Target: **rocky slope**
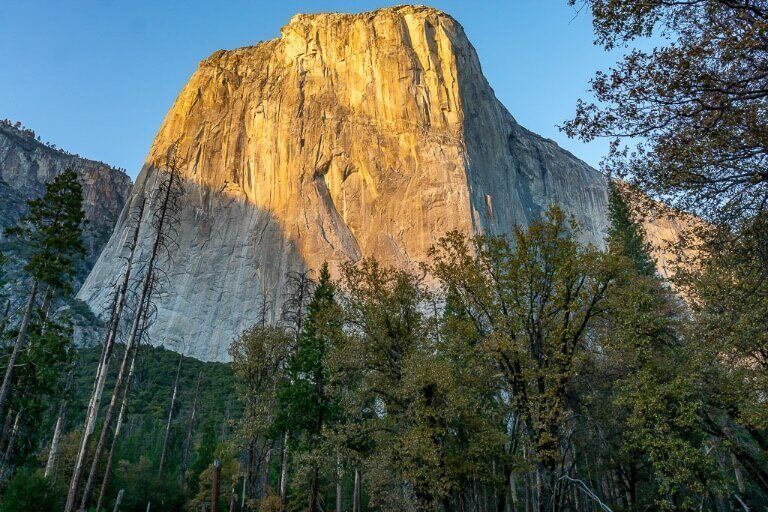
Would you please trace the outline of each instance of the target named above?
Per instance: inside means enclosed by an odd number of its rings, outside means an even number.
[[[85,235],[88,251],[88,271],[100,253],[112,232],[118,217],[130,194],[131,180],[125,173],[100,162],[89,160],[42,143],[32,131],[4,122],[0,122],[0,229],[14,225],[26,211],[26,201],[42,195],[46,183],[69,167],[78,171],[84,194],[84,208],[88,222],[85,229]]]
[[[460,25],[448,15],[432,8],[403,6],[354,15],[340,14],[297,15],[282,29],[280,38],[249,47],[217,52],[202,61],[165,118],[135,186],[129,205],[151,191],[158,166],[162,166],[173,144],[181,161],[186,195],[172,258],[164,263],[168,279],[158,302],[158,317],[150,333],[155,344],[183,338],[189,354],[204,359],[227,360],[227,348],[234,335],[255,321],[259,297],[265,296],[279,312],[286,271],[317,267],[326,260],[334,270],[341,263],[372,255],[389,264],[409,266],[423,259],[429,247],[446,231],[456,229],[468,233],[508,233],[515,224],[527,224],[554,202],[582,223],[584,241],[601,244],[606,226],[606,181],[599,173],[553,143],[521,127],[495,96],[482,72],[478,57]],[[112,293],[108,283],[122,270],[120,258],[132,223],[126,208],[111,239],[78,296],[98,310]]]
[[[87,276],[113,231],[116,221],[130,194],[132,180],[122,171],[111,167],[106,164],[86,159],[63,151],[40,141],[32,131],[6,121],[0,121],[0,231],[15,224],[27,211],[27,200],[43,195],[45,183],[69,167],[78,171],[83,189],[84,198],[83,205],[88,222],[83,230],[87,251],[86,257],[78,267],[74,285],[76,290]],[[4,309],[6,300],[10,300],[12,316],[24,304],[28,291],[28,275],[22,271],[24,260],[17,254],[19,247],[14,244],[6,244],[0,236],[0,247],[10,260],[5,267],[7,283],[0,290],[0,297]],[[72,297],[62,297],[57,305],[70,307],[75,331],[76,343],[87,344],[99,338],[97,322],[89,310]]]

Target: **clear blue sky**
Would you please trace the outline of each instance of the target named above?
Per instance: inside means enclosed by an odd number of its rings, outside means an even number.
[[[7,1],[0,2],[0,117],[19,121],[59,147],[127,169],[132,178],[137,174],[157,129],[177,94],[200,61],[218,49],[229,49],[276,37],[294,13],[328,11],[357,12],[394,4],[382,1],[260,1],[81,0]],[[595,167],[607,149],[603,141],[586,145],[568,139],[555,127],[573,113],[577,98],[585,95],[588,80],[595,70],[609,66],[617,58],[594,46],[591,22],[586,11],[576,16],[565,0],[434,1],[430,4],[453,15],[463,26],[477,50],[486,76],[500,99],[522,125],[555,141]]]

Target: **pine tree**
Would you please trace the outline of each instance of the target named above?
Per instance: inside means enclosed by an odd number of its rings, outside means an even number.
[[[335,287],[331,280],[327,262],[322,267],[319,281],[309,304],[296,349],[288,361],[288,378],[278,393],[280,407],[276,423],[283,430],[303,436],[303,440],[307,446],[315,446],[324,426],[335,417],[337,406],[336,400],[329,394],[327,356],[335,337],[339,336],[341,332],[340,316],[334,296]],[[316,512],[318,505],[318,463],[315,459],[311,471],[310,512]]]
[[[631,218],[629,206],[614,183],[611,193],[608,245],[611,255],[623,271],[609,292],[606,307],[607,314],[599,332],[600,353],[593,362],[601,373],[593,374],[591,381],[601,383],[594,386],[586,401],[593,403],[594,410],[589,413],[601,431],[602,442],[608,447],[602,456],[611,461],[609,467],[624,477],[617,483],[619,493],[626,495],[628,510],[638,510],[652,506],[661,509],[684,509],[702,501],[708,482],[714,482],[716,471],[704,454],[706,437],[698,414],[703,405],[700,369],[697,362],[698,350],[688,342],[678,301],[656,273],[640,225]]]
[[[46,294],[57,292],[65,292],[70,290],[78,259],[85,254],[85,248],[82,238],[82,227],[85,221],[85,217],[82,207],[82,189],[75,171],[68,169],[46,185],[45,192],[41,198],[29,201],[29,213],[14,227],[6,231],[7,235],[16,239],[24,245],[27,255],[27,262],[24,269],[33,280],[14,346],[8,364],[0,391],[0,414],[5,409],[13,383],[15,367],[22,349],[26,342],[28,329],[40,285],[47,286]]]
[[[650,255],[650,246],[645,240],[642,226],[633,218],[629,207],[620,189],[620,185],[612,181],[609,187],[609,216],[610,226],[608,232],[608,245],[611,252],[622,255],[631,261],[638,275],[647,276],[654,276],[656,272],[654,262]]]

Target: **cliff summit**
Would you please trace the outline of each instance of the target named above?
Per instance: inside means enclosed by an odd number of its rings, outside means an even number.
[[[389,265],[412,266],[423,260],[430,246],[445,232],[508,234],[516,224],[527,225],[554,202],[580,222],[584,240],[601,246],[606,228],[607,179],[554,143],[524,129],[500,103],[482,73],[478,57],[459,23],[445,13],[428,7],[401,6],[358,14],[303,14],[292,17],[277,39],[230,51],[218,51],[202,62],[174,103],[161,126],[115,232],[78,296],[98,310],[108,303],[111,279],[121,271],[123,246],[130,228],[129,208],[155,185],[154,175],[173,145],[180,159],[186,195],[175,252],[167,263],[169,280],[158,301],[158,318],[149,333],[156,344],[183,338],[189,354],[204,359],[225,360],[231,338],[254,322],[262,297],[272,303],[271,318],[276,321],[284,298],[285,276],[290,270],[317,269],[326,260],[332,268],[370,255]]]

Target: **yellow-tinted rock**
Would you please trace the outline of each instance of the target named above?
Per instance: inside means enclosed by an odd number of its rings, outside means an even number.
[[[134,190],[134,199],[153,183],[153,166],[162,165],[171,145],[177,142],[188,194],[172,262],[167,263],[169,281],[158,300],[159,316],[151,332],[156,344],[184,337],[189,354],[205,359],[227,359],[227,348],[234,335],[255,321],[259,297],[264,294],[279,312],[287,270],[319,267],[326,260],[334,271],[341,264],[372,255],[388,265],[411,266],[422,260],[430,246],[445,232],[456,229],[466,233],[507,233],[517,224],[528,224],[555,202],[582,224],[584,240],[601,244],[606,225],[606,183],[603,176],[555,144],[520,127],[496,98],[481,71],[479,59],[460,26],[452,17],[431,8],[405,6],[354,15],[340,14],[295,15],[282,30],[280,38],[233,51],[219,51],[204,60],[179,95],[159,131]],[[129,229],[126,214],[79,296],[95,307],[106,303],[110,293],[107,285],[120,270],[118,256]]]

